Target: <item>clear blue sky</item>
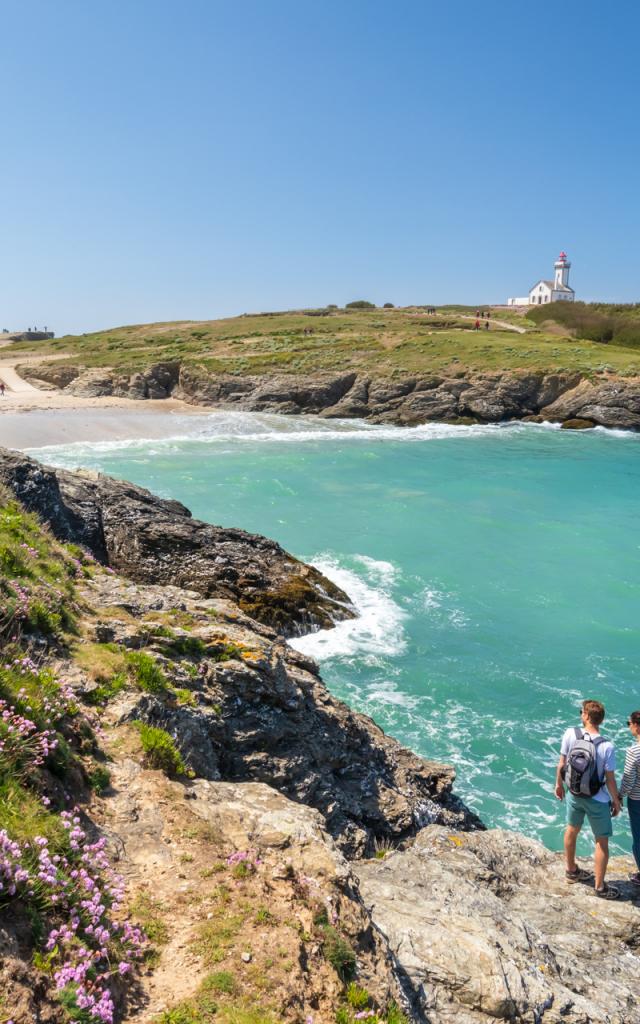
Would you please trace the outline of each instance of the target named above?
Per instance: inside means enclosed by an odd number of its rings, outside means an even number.
[[[0,327],[51,326],[59,333],[156,320],[218,317],[244,311],[312,306],[364,297],[380,303],[501,301],[551,274],[554,257],[565,247],[573,261],[571,282],[582,299],[640,300],[640,133],[638,123],[640,8],[636,1],[568,0],[531,5],[514,0],[232,0],[55,0],[4,0],[1,6]]]

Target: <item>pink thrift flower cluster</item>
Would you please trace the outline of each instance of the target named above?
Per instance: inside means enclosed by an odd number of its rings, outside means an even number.
[[[40,730],[36,724],[5,701],[0,699],[0,770],[11,771],[21,778],[29,774],[35,769],[43,765],[50,754],[56,749],[58,742],[55,730],[50,728]]]
[[[145,938],[141,930],[126,920],[120,920],[117,916],[121,908],[124,888],[122,879],[112,871],[105,849],[106,841],[102,838],[90,844],[77,814],[63,811],[62,822],[68,833],[69,853],[53,854],[45,837],[37,837],[32,844],[12,842],[5,831],[0,831],[0,897],[24,894],[36,899],[45,907],[55,923],[48,933],[46,948],[51,956],[56,987],[60,990],[72,988],[78,1009],[87,1011],[90,1017],[104,1024],[113,1024],[115,1012],[112,984],[114,978],[126,975],[143,953]]]
[[[227,865],[232,866],[242,863],[246,863],[251,868],[259,866],[262,862],[258,856],[257,852],[248,850],[246,851],[237,851],[233,853],[226,858]]]

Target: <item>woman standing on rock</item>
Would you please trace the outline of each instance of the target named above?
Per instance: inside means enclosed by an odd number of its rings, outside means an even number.
[[[620,794],[621,798],[626,795],[632,838],[632,848],[637,870],[631,877],[633,884],[640,887],[640,711],[633,711],[630,716],[627,723],[636,742],[627,750],[624,771],[620,787]]]

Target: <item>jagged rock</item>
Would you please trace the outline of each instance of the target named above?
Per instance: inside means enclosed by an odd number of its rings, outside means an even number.
[[[134,580],[175,583],[208,596],[217,595],[233,598],[247,614],[290,635],[328,626],[354,614],[346,594],[315,569],[298,561],[271,540],[239,530],[217,527],[195,520],[181,503],[159,499],[145,489],[95,473],[52,470],[17,452],[0,449],[0,479],[30,511],[36,511],[59,539],[82,544],[99,560]]]
[[[101,576],[87,586],[87,598],[93,607],[110,609],[108,635],[99,620],[94,629],[97,636],[130,648],[138,647],[141,632],[149,645],[149,630],[138,621],[152,611],[179,607],[197,622],[190,631],[205,644],[195,681],[175,676],[176,668],[169,659],[162,659],[163,668],[177,685],[191,689],[197,701],[193,706],[180,706],[160,695],[129,695],[117,709],[121,720],[141,720],[170,732],[187,764],[203,779],[264,781],[294,801],[316,808],[324,817],[327,829],[349,855],[359,855],[372,848],[376,837],[399,841],[415,833],[424,824],[435,821],[455,827],[482,827],[480,821],[451,793],[455,774],[451,767],[419,758],[387,736],[369,717],[355,712],[329,694],[314,661],[289,647],[270,631],[257,632],[251,619],[238,619],[226,603],[206,601],[178,589],[123,583],[116,578]],[[114,620],[113,613],[119,606],[134,618],[132,622]]]
[[[637,895],[630,883],[622,884],[625,902],[602,904],[587,886],[566,886],[561,857],[522,835],[505,831],[453,833],[436,825],[422,831],[409,849],[389,854],[383,861],[357,865],[362,895],[377,928],[388,940],[415,1006],[417,1018],[433,1024],[478,1024],[489,1021],[529,1021],[535,1024],[635,1024],[640,1020],[640,996],[638,988],[640,929]],[[611,864],[610,875],[616,880],[629,863]]]
[[[93,397],[110,396],[113,392],[113,372],[108,369],[91,369],[85,371],[72,379],[70,383],[63,390],[77,397]]]
[[[52,363],[33,364],[28,363],[16,365],[16,371],[21,377],[39,387],[44,383],[56,388],[63,389],[81,374],[82,369],[76,366],[65,363],[60,364]]]
[[[577,373],[548,373],[515,372],[480,374],[469,371],[446,379],[432,375],[374,378],[350,372],[337,375],[321,371],[306,375],[280,373],[242,377],[231,374],[212,374],[203,366],[173,362],[153,365],[128,377],[107,368],[83,370],[77,367],[39,365],[19,368],[30,381],[50,383],[82,396],[112,395],[140,399],[160,399],[170,396],[198,405],[213,406],[233,405],[246,410],[277,412],[283,414],[317,414],[326,418],[349,417],[369,418],[374,423],[418,424],[433,421],[458,422],[498,422],[541,415],[543,420],[592,419],[599,425],[640,430],[640,384],[636,381],[609,379],[596,384]]]
[[[541,409],[544,419],[555,421],[562,421],[579,418],[592,420],[597,424],[612,428],[633,429],[640,429],[640,387],[637,383],[617,382],[608,382],[599,385],[585,380],[560,396],[555,402]]]

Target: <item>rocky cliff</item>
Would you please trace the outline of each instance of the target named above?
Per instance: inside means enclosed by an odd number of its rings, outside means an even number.
[[[484,1024],[500,1021],[558,1024],[640,1024],[640,920],[638,894],[623,880],[630,863],[613,862],[610,873],[624,893],[618,905],[597,900],[590,885],[566,886],[561,857],[519,834],[485,829],[453,794],[454,769],[417,757],[328,693],[315,664],[291,649],[279,631],[242,611],[243,584],[227,589],[195,554],[188,587],[170,582],[159,558],[157,579],[142,576],[134,551],[153,511],[183,545],[187,510],[106,478],[54,472],[14,453],[1,453],[0,481],[64,537],[80,540],[105,561],[120,550],[124,573],[111,572],[75,548],[65,551],[30,521],[25,524],[0,488],[0,593],[3,597],[1,687],[19,704],[28,685],[32,705],[43,685],[50,707],[55,679],[65,680],[58,727],[65,758],[20,782],[26,811],[18,822],[3,795],[0,818],[21,837],[40,825],[31,799],[46,792],[47,807],[78,804],[77,821],[95,837],[103,836],[108,856],[125,877],[127,910],[146,931],[151,945],[144,963],[112,985],[118,1018],[141,1024],[354,1024]],[[55,1024],[80,1019],[72,985],[57,996],[53,982],[60,955],[41,943],[45,924],[65,925],[62,912],[33,892],[6,896],[0,907],[0,1014],[18,1024]],[[277,545],[237,532],[237,560],[271,558],[270,573],[297,571]],[[203,523],[187,535],[190,551],[217,543]],[[57,559],[65,563],[66,583],[51,586]],[[129,523],[116,546],[113,536],[117,514]],[[66,600],[73,610],[68,621],[58,612]],[[0,781],[8,794],[4,761],[0,758]],[[0,871],[8,871],[5,844]]]
[[[236,529],[227,529],[200,522],[179,502],[162,500],[140,487],[93,473],[52,470],[18,453],[0,448],[0,482],[10,489],[26,509],[37,513],[59,540],[77,543],[88,549],[97,560],[135,580],[171,583],[191,588],[206,596],[218,595],[234,599],[240,608],[259,621],[276,627],[285,635],[294,635],[330,625],[354,614],[347,595],[313,568],[298,561],[271,540]]]
[[[107,369],[41,365],[20,367],[20,372],[35,384],[51,384],[77,396],[117,395],[121,397],[159,399],[172,396],[193,404],[292,414],[316,414],[326,417],[359,417],[378,423],[413,425],[434,421],[494,423],[516,419],[532,419],[585,427],[600,425],[613,428],[640,429],[640,382],[636,379],[599,377],[595,382],[577,373],[459,373],[449,376],[403,374],[392,378],[364,376],[354,372],[329,374],[323,371],[314,375],[274,374],[267,376],[214,375],[197,366],[184,363],[161,363],[127,377]]]

